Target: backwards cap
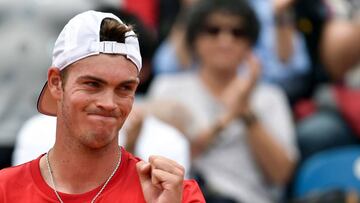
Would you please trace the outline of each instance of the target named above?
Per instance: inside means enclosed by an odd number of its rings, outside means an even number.
[[[118,17],[110,13],[105,13],[94,11],[87,11],[73,17],[65,26],[56,40],[53,52],[52,67],[56,67],[61,71],[73,63],[89,56],[96,55],[101,53],[112,54],[119,54],[125,56],[136,65],[139,72],[142,65],[138,40],[135,33],[132,31],[125,33],[125,43],[120,43],[113,41],[100,41],[100,30],[103,19],[108,18],[117,20],[120,24],[124,24]],[[48,89],[47,81],[46,82],[39,96],[37,104],[37,108],[40,113],[52,116],[56,116],[57,112],[56,100],[51,95]]]

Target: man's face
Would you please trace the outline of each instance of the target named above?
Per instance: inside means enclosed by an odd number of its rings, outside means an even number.
[[[222,70],[231,69],[236,69],[241,62],[251,49],[250,42],[245,36],[244,23],[241,18],[237,17],[237,16],[221,12],[214,12],[208,16],[206,23],[203,28],[201,32],[195,41],[195,51],[198,56],[201,63],[205,66],[214,68]]]
[[[58,104],[58,127],[71,142],[76,141],[80,144],[92,148],[100,148],[112,142],[117,142],[118,132],[131,110],[134,99],[136,89],[139,82],[136,66],[122,55],[109,55],[101,54],[94,56],[88,57],[77,62],[67,68],[67,77],[62,91],[62,96]]]

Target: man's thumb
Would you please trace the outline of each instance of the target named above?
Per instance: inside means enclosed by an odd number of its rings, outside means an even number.
[[[141,183],[143,183],[148,180],[151,180],[151,173],[150,175],[151,171],[151,167],[150,164],[145,162],[146,161],[139,161],[136,165],[137,170],[140,180]]]

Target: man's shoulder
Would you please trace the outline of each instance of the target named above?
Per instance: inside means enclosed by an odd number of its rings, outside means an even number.
[[[5,168],[1,170],[0,171],[0,185],[6,184],[10,181],[13,181],[19,178],[19,177],[23,177],[25,175],[29,172],[30,172],[30,163],[32,162],[29,162],[16,166]]]
[[[191,179],[192,180],[184,180],[183,187],[183,202],[190,202],[205,203],[205,200],[201,190],[198,184],[195,180]]]
[[[122,153],[124,157],[123,156],[122,160],[126,161],[127,165],[136,165],[137,161],[138,162],[142,160],[138,157],[127,151],[122,147],[121,147],[122,149]],[[124,160],[125,159],[127,160]]]
[[[15,166],[5,168],[0,170],[0,177],[1,177],[17,174],[23,172],[24,168],[25,169],[29,163],[28,161],[27,163],[25,163]]]

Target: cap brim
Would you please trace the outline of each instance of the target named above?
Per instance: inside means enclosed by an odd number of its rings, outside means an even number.
[[[41,92],[38,98],[37,104],[37,108],[40,113],[51,116],[56,116],[57,114],[57,105],[56,101],[52,96],[48,88],[48,83],[46,82],[43,87]]]

